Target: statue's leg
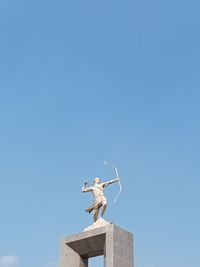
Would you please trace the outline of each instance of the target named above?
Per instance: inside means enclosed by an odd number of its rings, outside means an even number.
[[[94,214],[93,221],[96,222],[98,218],[99,208],[95,208],[97,209],[94,209]]]
[[[104,214],[106,210],[107,206],[107,200],[104,200],[102,203],[101,217],[103,217]]]

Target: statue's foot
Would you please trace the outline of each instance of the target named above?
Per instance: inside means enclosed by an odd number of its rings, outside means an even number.
[[[90,207],[90,208],[85,209],[85,211],[91,213],[93,209],[93,208]]]

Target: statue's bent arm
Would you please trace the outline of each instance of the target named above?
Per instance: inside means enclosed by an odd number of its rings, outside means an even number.
[[[119,182],[119,178],[115,178],[117,179],[114,179],[104,183],[102,183],[102,186],[105,187],[113,183],[118,182]]]
[[[93,190],[93,188],[91,187],[86,188],[88,187],[86,187],[87,183],[88,182],[85,182],[82,188],[82,192],[92,192]]]

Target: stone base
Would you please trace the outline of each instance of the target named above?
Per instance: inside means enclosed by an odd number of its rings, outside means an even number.
[[[63,239],[61,247],[61,254],[59,267],[88,267],[88,258],[104,255],[104,267],[134,267],[133,254],[133,238],[132,234],[126,231],[115,225],[106,222],[106,226],[97,227],[91,230],[87,230],[84,232],[78,233]],[[101,220],[95,225],[101,225],[105,222]]]
[[[111,223],[107,221],[102,218],[99,218],[98,220],[91,225],[86,228],[82,231],[85,231],[83,232],[95,229],[99,227],[108,226],[111,224]]]

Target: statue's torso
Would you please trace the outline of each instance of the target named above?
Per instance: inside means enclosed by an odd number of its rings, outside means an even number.
[[[92,187],[93,191],[92,191],[95,198],[96,199],[103,197],[105,197],[104,194],[104,189],[102,184],[97,184],[99,185],[95,185]]]

